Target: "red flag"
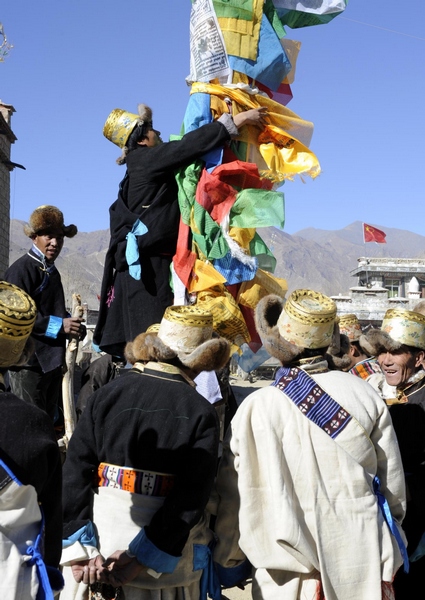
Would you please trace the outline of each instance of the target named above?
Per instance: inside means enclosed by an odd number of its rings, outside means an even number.
[[[386,234],[382,231],[370,225],[363,223],[363,228],[364,240],[365,244],[367,242],[386,243]]]

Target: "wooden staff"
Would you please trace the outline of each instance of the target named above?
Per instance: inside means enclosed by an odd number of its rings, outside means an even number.
[[[75,364],[78,350],[79,338],[79,334],[70,334],[65,356],[65,370],[62,383],[62,389],[64,416],[65,433],[61,441],[59,439],[59,445],[67,449],[71,437],[74,431],[76,425],[77,419],[74,398],[74,376]],[[72,294],[72,317],[83,318],[84,308],[81,303],[81,296],[77,294]]]

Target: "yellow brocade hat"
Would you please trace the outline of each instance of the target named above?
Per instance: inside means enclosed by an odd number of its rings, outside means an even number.
[[[349,338],[350,342],[358,341],[362,335],[362,329],[359,320],[355,314],[345,314],[339,316],[339,325],[340,333],[345,335]]]
[[[211,339],[213,332],[213,318],[212,314],[190,305],[184,305],[182,306],[172,306],[167,308],[164,313],[158,332],[158,336],[164,344],[176,352],[181,353],[192,353],[198,346]]]
[[[135,126],[139,120],[139,116],[120,109],[114,109],[107,118],[103,129],[103,133],[106,138],[121,148],[125,146],[128,139]]]
[[[381,330],[389,335],[391,339],[401,344],[425,350],[425,316],[419,313],[400,308],[388,309],[382,323]]]
[[[0,281],[0,367],[9,367],[18,363],[33,328],[37,312],[36,306],[33,300],[28,294],[18,287],[5,281]]]
[[[143,104],[138,104],[138,114],[131,113],[121,109],[114,109],[109,115],[106,121],[103,129],[103,133],[106,138],[121,148],[125,147],[129,137],[136,125],[142,125],[146,123],[152,127],[152,110],[147,106]]]
[[[318,292],[311,290],[302,289],[292,292],[284,306],[277,323],[280,336],[292,344],[304,348],[316,349],[327,347],[331,344],[336,316],[336,304],[328,297]]]

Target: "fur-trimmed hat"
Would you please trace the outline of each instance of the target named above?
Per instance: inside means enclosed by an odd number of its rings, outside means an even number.
[[[213,319],[211,314],[193,306],[172,306],[167,308],[157,332],[148,331],[139,335],[125,346],[125,356],[128,361],[133,364],[138,361],[144,362],[148,361],[169,362],[176,358],[186,367],[195,371],[215,371],[225,366],[230,356],[230,342],[221,337],[213,338]]]
[[[269,354],[277,359],[283,364],[290,364],[307,349],[326,350],[332,359],[333,367],[341,369],[349,365],[348,351],[349,347],[349,341],[346,335],[340,335],[336,317],[336,305],[331,299],[318,292],[311,290],[296,290],[289,297],[286,303],[278,296],[270,295],[262,299],[257,306],[255,313],[256,327],[264,345]]]
[[[103,133],[106,138],[118,146],[122,149],[122,155],[115,161],[119,164],[124,164],[128,152],[127,143],[130,136],[136,126],[143,127],[142,135],[152,128],[153,124],[152,120],[153,116],[152,109],[144,104],[138,104],[138,114],[131,113],[121,109],[114,109],[108,116],[103,129]]]
[[[76,226],[72,224],[67,226],[64,225],[64,217],[62,212],[57,207],[50,205],[42,205],[35,209],[30,216],[28,225],[24,225],[24,232],[28,237],[32,238],[36,235],[46,232],[53,232],[62,231],[64,236],[71,238],[77,234],[78,230]]]
[[[28,294],[18,287],[10,283],[4,281],[0,281],[0,367],[5,368],[12,366],[20,366],[26,363],[33,352],[34,346],[30,337],[36,317],[37,311],[36,306],[33,300]]]
[[[362,347],[372,355],[377,355],[384,352],[394,352],[404,345],[420,349],[425,350],[425,316],[419,312],[411,311],[401,308],[387,309],[380,329],[372,329],[368,331],[366,335],[362,337]]]

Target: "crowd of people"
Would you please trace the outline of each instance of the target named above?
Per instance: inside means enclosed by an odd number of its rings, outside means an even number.
[[[65,239],[78,233],[75,225],[65,226],[62,212],[54,206],[39,206],[30,216],[25,232],[32,241],[31,250],[9,267],[0,286],[0,589],[4,598],[50,598],[59,593],[61,600],[126,598],[138,600],[220,600],[223,589],[251,582],[253,600],[404,600],[420,594],[425,557],[425,319],[422,301],[413,311],[398,307],[387,311],[380,327],[363,331],[356,315],[338,316],[335,303],[322,293],[307,289],[293,291],[285,301],[279,295],[264,296],[255,309],[255,325],[265,350],[281,364],[272,384],[249,395],[229,417],[221,410],[227,403],[228,382],[215,376],[229,368],[231,343],[214,331],[213,315],[196,304],[174,305],[168,271],[176,247],[179,216],[173,170],[227,143],[246,122],[261,127],[265,117],[264,109],[248,110],[233,117],[226,115],[175,142],[162,143],[148,107],[142,105],[138,116],[116,109],[107,118],[104,135],[123,149],[119,162],[128,166],[116,201],[111,207],[111,242],[106,261],[95,342],[105,355],[92,370],[78,404],[78,421],[64,459],[60,457],[55,431],[61,410],[60,388],[68,335],[85,337],[85,323],[67,313],[62,285],[55,263]],[[126,363],[125,376],[117,367]]]

